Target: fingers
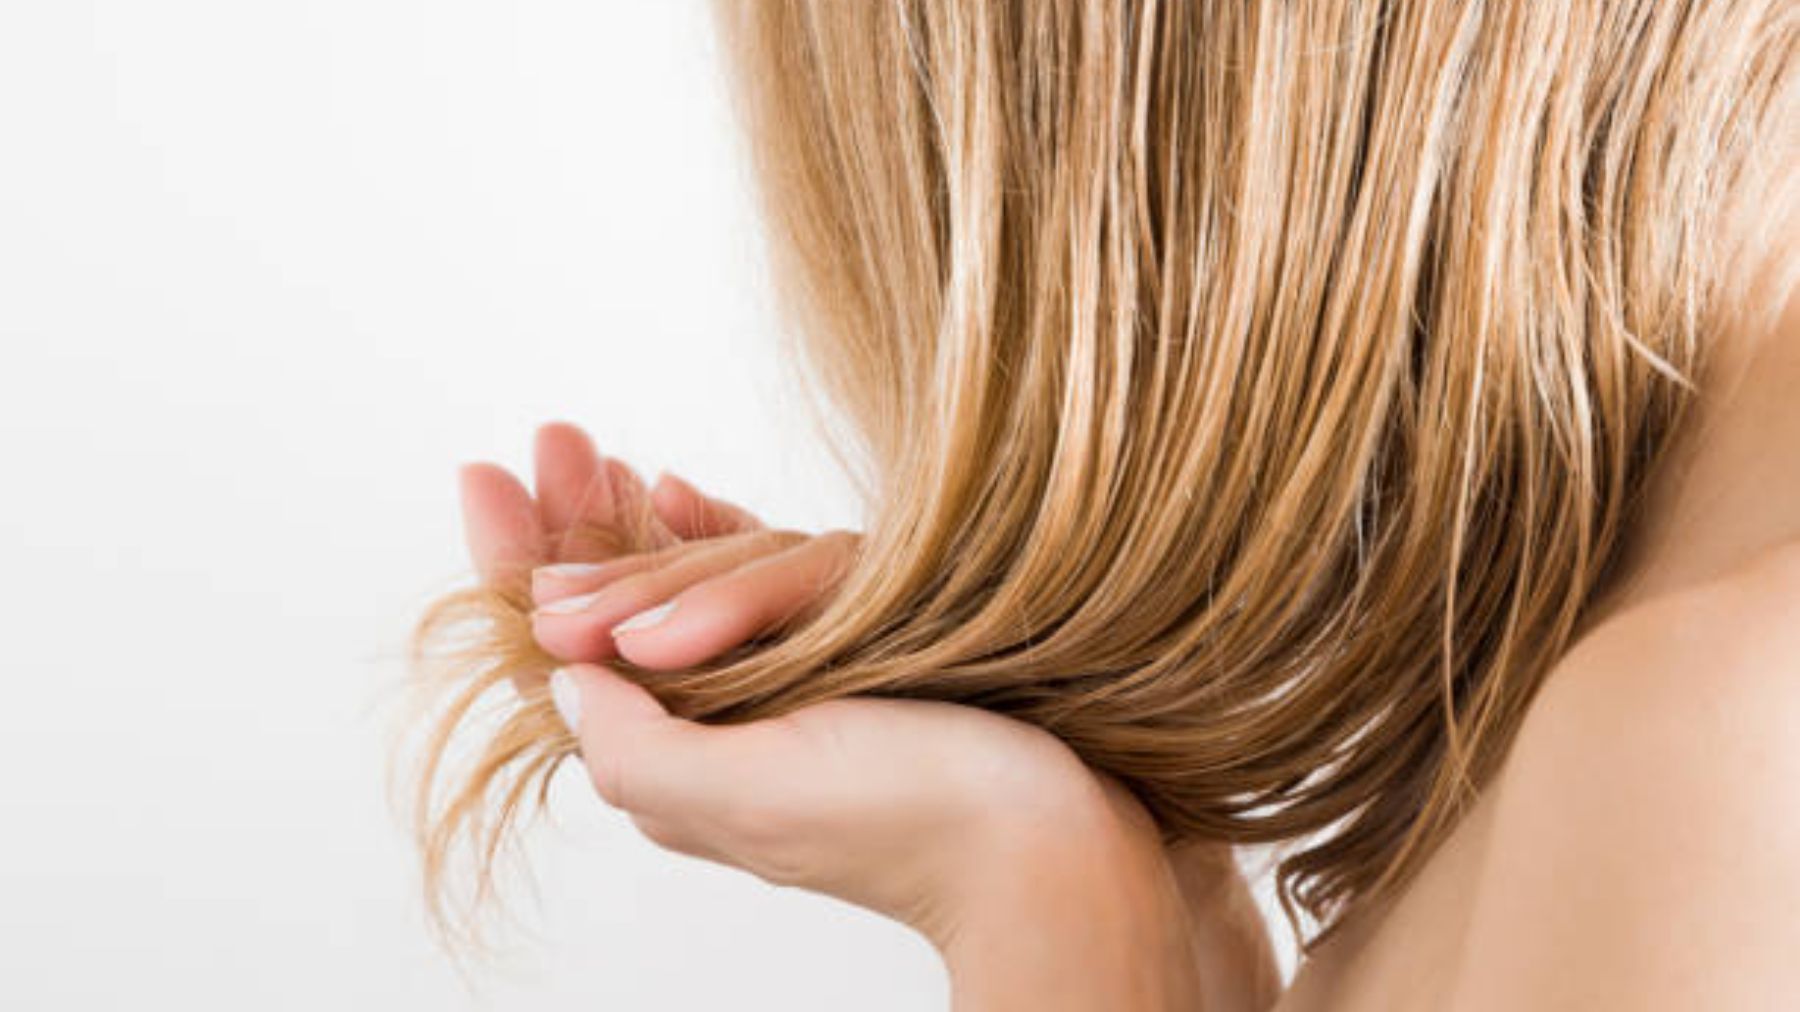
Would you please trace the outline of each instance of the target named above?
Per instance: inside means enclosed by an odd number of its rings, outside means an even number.
[[[462,474],[466,536],[483,581],[510,580],[532,566],[532,595],[540,609],[533,617],[534,631],[544,649],[565,660],[605,660],[619,655],[615,631],[631,635],[633,660],[650,667],[679,667],[711,658],[793,618],[835,584],[855,543],[849,535],[826,536],[816,546],[736,574],[735,569],[800,545],[805,537],[791,532],[768,532],[754,516],[734,504],[707,496],[681,478],[664,474],[652,490],[624,462],[599,456],[587,434],[574,425],[554,421],[539,428],[534,443],[535,498],[513,475],[493,464],[471,464]],[[674,602],[683,606],[675,622],[657,624],[670,615]],[[684,591],[717,580],[677,603]],[[628,527],[647,518],[649,526],[633,533]],[[648,548],[633,555],[614,557],[622,550]]]
[[[540,606],[593,592],[611,581],[663,565],[667,551],[635,554],[597,563],[563,563],[540,567],[532,573],[532,594],[535,605]]]
[[[650,669],[674,669],[700,663],[784,625],[829,594],[848,570],[859,540],[853,534],[837,530],[774,553],[754,558],[708,579],[695,581],[640,619],[612,629],[615,648],[627,660]]]
[[[568,598],[591,593],[620,578],[665,567],[677,561],[713,551],[721,547],[716,539],[710,542],[683,542],[658,550],[642,552],[594,563],[565,563],[539,567],[533,574],[533,597],[539,607]],[[760,551],[776,552],[790,542],[784,538],[738,539],[737,544],[743,546],[747,559]]]
[[[706,496],[688,482],[672,474],[663,473],[650,492],[652,505],[657,515],[677,537],[686,540],[704,539],[762,529],[764,525],[749,512],[731,503]]]
[[[602,560],[624,551],[659,547],[676,541],[648,507],[649,492],[635,472],[618,458],[600,458],[586,432],[571,424],[557,422],[541,426],[535,438],[534,465],[538,506],[548,541],[546,548],[558,560]],[[649,545],[636,544],[632,526],[644,517],[649,517]]]
[[[557,542],[549,547],[562,559],[599,558],[618,550],[618,545],[595,543],[595,531],[617,532],[649,502],[651,548],[660,547],[679,541],[716,537],[759,529],[763,526],[754,516],[733,504],[706,496],[686,481],[668,474],[661,477],[654,489],[648,489],[634,470],[615,458],[601,458],[585,431],[570,423],[554,422],[541,426],[535,437],[534,466],[536,496],[544,530]]]
[[[964,891],[968,880],[954,872],[971,850],[971,828],[988,816],[957,800],[968,759],[983,767],[1019,764],[1028,785],[1047,741],[1065,769],[1085,778],[1085,768],[1049,736],[998,717],[940,704],[892,700],[839,700],[822,703],[775,718],[719,727],[674,718],[645,689],[603,667],[581,664],[560,668],[551,678],[551,697],[577,742],[586,772],[602,799],[625,812],[656,844],[733,866],[777,884],[815,889],[902,919],[935,907],[941,898]]]
[[[669,830],[727,820],[754,791],[745,791],[795,751],[774,722],[712,728],[671,716],[646,690],[602,667],[582,664],[562,668],[552,676],[551,687],[556,706],[580,744],[583,762],[598,793],[607,803]]]
[[[607,473],[613,484],[614,516],[618,518],[636,518],[639,510],[643,509],[647,527],[648,549],[658,550],[679,544],[683,539],[670,529],[662,517],[655,511],[651,495],[640,476],[629,466],[614,458],[606,458]]]
[[[544,528],[555,535],[566,531],[584,517],[584,513],[590,506],[603,508],[611,506],[607,496],[599,495],[603,472],[600,458],[587,434],[575,425],[555,421],[538,428],[534,442],[534,471],[536,496]],[[606,518],[595,518],[604,524]]]
[[[484,582],[495,582],[512,578],[540,562],[544,553],[544,536],[538,513],[530,495],[519,481],[502,467],[488,463],[477,463],[464,466],[458,474],[466,540],[473,564]]]
[[[683,546],[666,553],[659,565],[620,560],[615,572],[630,572],[608,582],[608,570],[547,577],[578,584],[585,579],[596,580],[599,589],[543,604],[532,616],[534,634],[542,648],[563,660],[598,660],[616,656],[614,629],[635,618],[641,626],[655,619],[653,610],[691,585],[731,570],[762,555],[784,549],[806,539],[796,532],[756,532],[726,540]]]
[[[673,717],[645,690],[603,667],[578,664],[555,672],[550,683],[557,708],[579,742],[583,764],[596,790],[607,803],[626,812],[654,843],[671,850],[733,866],[780,885],[826,887],[835,880],[829,865],[840,856],[844,833],[838,822],[857,823],[849,807],[863,799],[846,790],[860,781],[846,777],[820,752],[819,739],[785,717],[729,726],[707,726]]]

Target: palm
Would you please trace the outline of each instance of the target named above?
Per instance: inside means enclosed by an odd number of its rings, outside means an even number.
[[[634,777],[596,785],[660,844],[752,871],[768,879],[825,891],[915,923],[924,917],[906,876],[891,874],[914,854],[906,844],[997,805],[1055,835],[1072,812],[1091,813],[1155,847],[1156,827],[1129,792],[1084,764],[1064,743],[1041,729],[974,708],[921,701],[843,699],[808,707],[783,717],[730,727],[703,727],[671,718],[643,688],[597,669],[587,677],[588,693],[610,694],[611,727],[591,730],[615,755],[630,754]],[[467,538],[476,569],[489,581],[533,569],[534,631],[540,645],[566,662],[605,662],[619,656],[648,669],[675,669],[706,661],[792,620],[830,594],[858,549],[859,536],[841,531],[814,537],[766,529],[752,514],[669,477],[649,490],[623,462],[600,457],[582,431],[554,423],[539,430],[534,453],[535,495],[503,467],[479,463],[463,469],[462,488]],[[1278,987],[1261,922],[1225,846],[1197,846],[1170,855],[1171,866],[1189,906],[1202,964],[1232,963],[1230,978]],[[622,558],[592,532],[613,529],[649,504],[652,550]],[[621,623],[658,605],[677,604],[670,616],[635,630]],[[883,856],[890,873],[873,873],[851,858],[858,854]],[[603,562],[609,565],[542,570],[543,565]]]

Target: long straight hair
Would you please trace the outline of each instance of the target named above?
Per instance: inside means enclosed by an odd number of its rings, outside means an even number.
[[[1496,768],[1548,666],[1564,652],[1623,545],[1638,496],[1695,392],[1706,341],[1746,260],[1746,196],[1775,194],[1792,168],[1798,6],[1788,0],[1243,0],[722,0],[717,7],[763,188],[778,276],[810,376],[850,425],[869,491],[864,546],[842,588],[806,623],[718,662],[672,673],[626,669],[681,716],[738,722],[856,693],[947,700],[987,708],[1044,727],[1135,791],[1170,837],[1289,845],[1277,877],[1288,915],[1329,927],[1347,906],[1402,884]],[[478,894],[512,819],[574,748],[540,687],[511,695],[554,664],[531,644],[523,585],[502,582],[441,601],[421,627],[421,665],[451,696],[434,720],[419,791],[419,831],[436,897],[460,840],[476,844]]]

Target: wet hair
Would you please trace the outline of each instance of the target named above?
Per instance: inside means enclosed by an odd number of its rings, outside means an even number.
[[[1286,844],[1278,884],[1289,913],[1327,927],[1351,904],[1402,884],[1496,769],[1548,667],[1566,648],[1624,545],[1639,494],[1697,392],[1707,342],[1749,254],[1754,208],[1791,170],[1798,7],[1787,0],[1578,0],[1533,4],[1454,0],[869,0],[722,0],[716,9],[763,189],[778,278],[806,372],[846,426],[846,450],[867,490],[865,541],[840,590],[801,626],[697,668],[658,673],[620,665],[681,716],[744,721],[851,694],[927,698],[980,706],[1044,727],[1136,792],[1170,838]],[[426,746],[418,828],[434,890],[473,873],[482,893],[506,830],[574,749],[540,682],[555,663],[532,644],[522,575],[440,601],[421,627],[421,668],[444,696]],[[451,870],[459,841],[474,844],[474,872]],[[621,552],[644,547],[640,529],[611,531]]]

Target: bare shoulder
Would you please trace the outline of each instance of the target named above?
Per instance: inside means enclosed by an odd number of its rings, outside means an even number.
[[[1647,762],[1693,750],[1687,759],[1721,771],[1749,745],[1766,759],[1770,748],[1800,748],[1790,733],[1766,739],[1757,732],[1794,731],[1800,705],[1800,542],[1766,554],[1717,580],[1637,607],[1596,628],[1562,660],[1533,704],[1514,749],[1514,765],[1528,764],[1532,752],[1549,752],[1554,760],[1600,759],[1619,754],[1620,749],[1645,748],[1650,754],[1632,756]]]
[[[1778,550],[1708,585],[1645,604],[1598,627],[1559,664],[1530,710],[1493,789],[1493,819],[1458,984],[1459,1008],[1768,1008],[1799,996],[1800,888],[1800,547]]]

